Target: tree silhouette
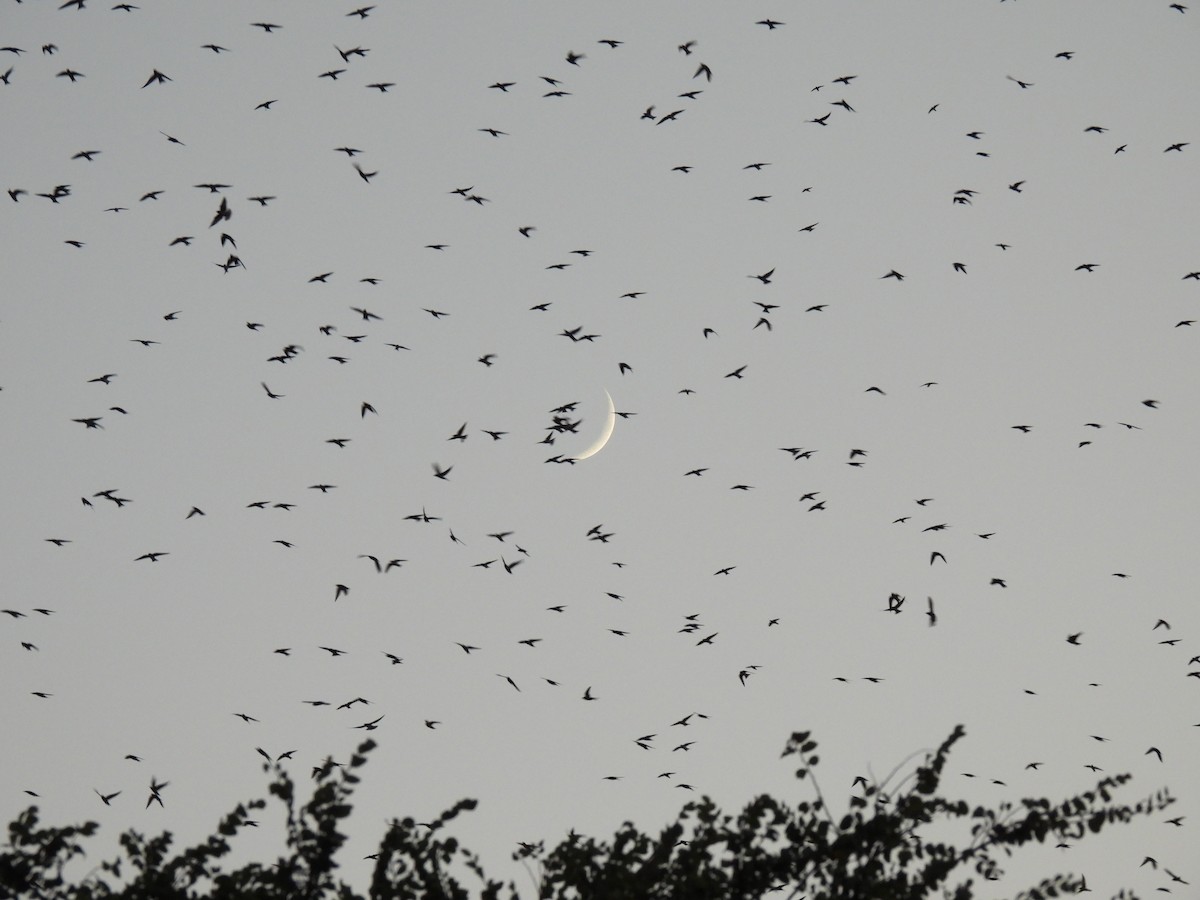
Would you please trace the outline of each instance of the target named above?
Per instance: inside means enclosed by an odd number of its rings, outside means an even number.
[[[797,778],[811,782],[816,799],[793,804],[760,794],[737,816],[725,814],[707,797],[683,805],[676,820],[653,838],[627,821],[608,842],[572,833],[547,852],[542,842],[521,845],[512,856],[533,874],[539,900],[578,898],[645,898],[649,900],[757,900],[774,893],[794,900],[919,900],[940,895],[955,900],[973,899],[975,879],[996,880],[1004,873],[997,859],[1032,841],[1078,840],[1105,827],[1166,808],[1175,801],[1164,788],[1133,806],[1112,804],[1112,792],[1130,780],[1129,774],[1104,778],[1092,790],[1058,803],[1030,798],[989,808],[937,795],[949,751],[965,733],[961,726],[892,788],[900,766],[878,785],[859,778],[845,813],[835,820],[816,783],[817,745],[808,732],[793,733],[781,755],[800,759]],[[367,740],[343,767],[329,760],[314,772],[316,786],[309,801],[299,804],[293,781],[277,762],[263,765],[274,777],[269,790],[286,807],[286,854],[270,864],[252,863],[228,872],[220,864],[240,829],[255,824],[250,814],[268,805],[261,799],[238,805],[205,841],[172,857],[170,832],[149,839],[131,829],[120,837],[121,857],[104,862],[75,883],[64,876],[66,864],[84,855],[82,840],[96,834],[97,824],[40,829],[36,806],[28,808],[9,824],[7,842],[0,849],[0,896],[77,900],[182,900],[188,898],[271,900],[360,900],[363,896],[337,877],[336,855],[346,839],[339,827],[351,812],[350,798],[374,741]],[[514,884],[488,879],[478,858],[445,832],[448,823],[477,804],[464,799],[430,823],[394,819],[381,839],[368,896],[372,900],[511,900],[520,896]],[[1018,894],[1019,900],[1041,900],[1087,889],[1083,878],[1059,873]],[[922,836],[930,825],[968,819],[970,839],[963,847]],[[1114,899],[1134,897],[1123,889]]]

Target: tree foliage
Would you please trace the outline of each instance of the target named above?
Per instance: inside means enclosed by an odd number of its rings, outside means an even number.
[[[543,843],[521,844],[513,856],[532,874],[539,900],[586,898],[645,898],[649,900],[755,900],[775,894],[796,900],[924,900],[931,897],[973,900],[977,880],[992,881],[1004,874],[999,860],[1031,842],[1078,840],[1111,825],[1163,809],[1174,801],[1163,789],[1131,806],[1113,804],[1112,793],[1131,779],[1127,774],[1104,778],[1093,789],[1058,803],[1030,798],[989,808],[937,795],[949,751],[965,732],[961,726],[892,787],[900,766],[878,785],[859,781],[840,817],[827,805],[812,772],[818,764],[817,745],[808,732],[793,733],[781,755],[799,760],[796,777],[811,783],[814,798],[794,804],[761,794],[736,816],[724,813],[707,797],[683,805],[676,820],[654,837],[627,821],[609,841],[572,834],[547,851]],[[64,871],[85,854],[83,841],[97,833],[97,824],[41,828],[36,807],[28,808],[8,825],[7,841],[0,849],[0,896],[77,900],[183,900],[189,898],[273,900],[361,900],[364,896],[338,877],[337,854],[347,838],[341,830],[352,809],[350,799],[374,742],[367,740],[344,767],[329,762],[314,772],[315,784],[310,800],[299,802],[293,781],[277,762],[263,767],[274,775],[269,790],[286,811],[286,852],[270,864],[252,863],[226,872],[222,863],[237,835],[268,802],[261,799],[238,805],[202,843],[172,855],[171,833],[149,838],[131,829],[120,837],[121,854],[73,882]],[[513,900],[519,896],[516,885],[488,879],[478,858],[446,832],[454,817],[475,808],[475,800],[462,800],[430,823],[393,819],[381,840],[367,897],[373,900]],[[1041,900],[1086,889],[1083,878],[1059,873],[1020,893],[1017,900]],[[925,833],[935,824],[959,821],[971,838],[961,845],[934,840]]]

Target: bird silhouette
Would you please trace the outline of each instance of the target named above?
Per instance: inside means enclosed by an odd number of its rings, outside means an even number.
[[[152,73],[142,86],[143,89],[154,83],[162,84],[174,80],[157,69],[153,69]]]

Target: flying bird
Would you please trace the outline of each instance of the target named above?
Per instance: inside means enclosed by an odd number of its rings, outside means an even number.
[[[163,84],[174,79],[172,79],[157,69],[153,69],[152,73],[142,86],[143,89],[153,83]]]

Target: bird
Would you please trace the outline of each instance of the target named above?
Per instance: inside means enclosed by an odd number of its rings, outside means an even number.
[[[143,89],[153,83],[163,84],[173,80],[171,78],[155,68],[144,84],[142,86]]]
[[[504,678],[509,685],[519,692],[521,690],[514,680],[510,676],[497,673],[497,677]]]
[[[150,793],[146,803],[146,809],[154,802],[158,803],[161,808],[164,805],[160,793],[164,789],[169,785],[165,782],[159,783],[157,779],[152,777],[149,788]]]

